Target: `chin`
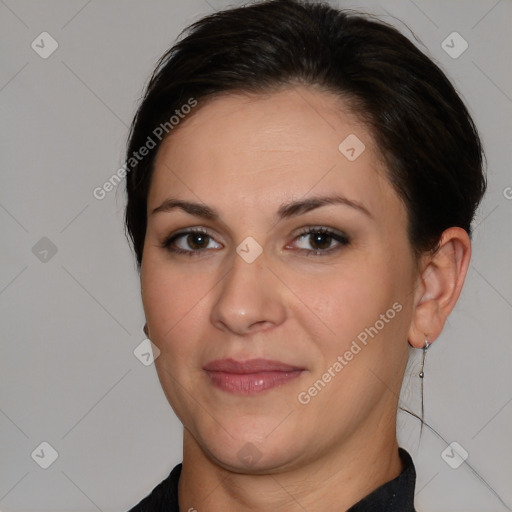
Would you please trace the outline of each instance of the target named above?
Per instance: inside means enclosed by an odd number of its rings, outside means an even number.
[[[235,454],[226,450],[221,447],[213,449],[210,454],[210,458],[219,466],[231,472],[242,474],[267,474],[278,473],[293,465],[293,454],[287,453],[281,448],[279,451],[272,448],[272,455],[267,447],[258,446],[248,440]]]
[[[278,473],[285,468],[289,468],[305,453],[296,431],[293,433],[283,427],[279,433],[276,427],[280,422],[274,418],[260,418],[255,425],[239,425],[223,423],[225,430],[217,424],[214,428],[216,433],[210,431],[199,437],[194,436],[210,459],[220,466],[229,471],[242,474]]]

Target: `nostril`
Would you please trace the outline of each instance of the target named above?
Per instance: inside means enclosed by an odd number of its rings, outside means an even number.
[[[249,330],[252,331],[257,330],[261,330],[265,331],[270,329],[274,326],[273,325],[270,321],[262,320],[264,321],[259,321],[255,322],[249,326]]]

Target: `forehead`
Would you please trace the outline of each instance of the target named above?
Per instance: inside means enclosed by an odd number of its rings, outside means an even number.
[[[166,198],[169,194],[214,205],[220,209],[255,206],[259,204],[279,203],[304,196],[338,192],[362,201],[371,209],[384,209],[394,194],[389,184],[369,130],[350,111],[340,99],[331,94],[304,87],[296,87],[265,95],[223,95],[207,102],[181,123],[162,144],[157,154],[148,203],[149,210]]]

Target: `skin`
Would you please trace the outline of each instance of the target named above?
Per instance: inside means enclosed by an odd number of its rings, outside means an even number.
[[[205,103],[179,125],[159,149],[148,199],[148,221],[141,271],[141,287],[149,337],[162,352],[155,362],[161,385],[171,406],[184,425],[184,456],[179,488],[180,510],[325,511],[335,502],[338,510],[345,510],[379,486],[396,477],[402,470],[396,438],[397,403],[410,345],[419,348],[437,338],[460,293],[470,258],[470,241],[464,230],[454,227],[444,232],[437,253],[416,257],[407,236],[407,210],[389,182],[370,133],[338,98],[312,87],[290,87],[265,95],[226,94]],[[253,396],[234,395],[213,387],[202,367],[209,361],[230,357],[239,360],[263,357],[306,368],[301,376],[281,386]],[[359,334],[378,320],[397,302],[402,308],[306,405],[299,402],[298,395],[313,385],[347,351]],[[365,208],[368,213],[346,204],[329,204],[294,216],[278,219],[277,209],[286,202],[339,194]],[[169,198],[200,203],[218,211],[219,219],[206,219],[177,208],[152,213]],[[350,239],[347,245],[328,238],[319,246],[333,251],[319,256],[312,251],[319,248],[312,236],[300,236],[300,229],[324,227],[344,233]],[[173,253],[162,245],[168,236],[191,227],[204,227],[210,237],[200,240],[183,237],[173,246],[196,251],[194,256]],[[367,147],[355,161],[349,161],[337,147],[350,134],[355,134]],[[249,264],[235,250],[250,235],[264,251]],[[255,459],[251,465],[238,456],[240,449],[250,450]]]

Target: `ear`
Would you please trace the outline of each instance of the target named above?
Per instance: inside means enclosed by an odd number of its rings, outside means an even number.
[[[440,335],[447,318],[457,302],[468,270],[471,254],[471,242],[468,234],[463,228],[453,227],[444,231],[441,237],[438,249],[435,253],[424,256],[422,260],[419,281],[415,291],[413,315],[408,337],[410,345],[416,348],[424,348],[426,338],[430,344]]]

